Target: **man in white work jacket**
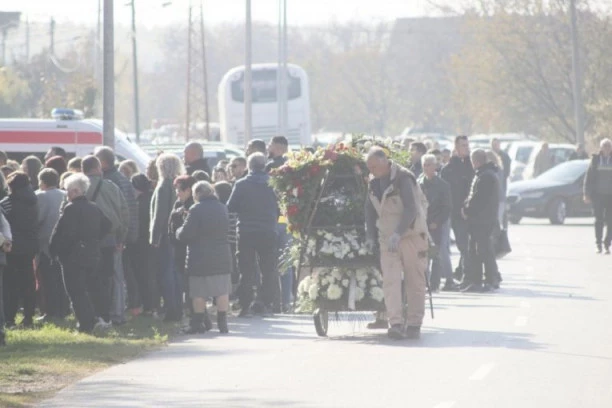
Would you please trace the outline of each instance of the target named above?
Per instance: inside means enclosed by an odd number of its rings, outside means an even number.
[[[383,149],[374,146],[367,155],[367,165],[371,175],[368,197],[365,210],[368,245],[373,246],[377,231],[380,248],[381,264],[383,276],[383,288],[389,325],[388,334],[390,338],[397,339],[409,338],[416,339],[420,337],[420,330],[425,310],[426,277],[428,238],[426,218],[427,202],[413,174],[405,168],[390,160]],[[407,309],[404,314],[404,295]]]

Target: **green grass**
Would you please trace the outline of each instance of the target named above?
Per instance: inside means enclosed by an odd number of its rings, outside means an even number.
[[[121,327],[115,328],[104,335],[99,337],[76,332],[74,321],[68,321],[60,326],[49,324],[35,330],[12,330],[7,332],[7,347],[0,348],[0,407],[26,407],[42,399],[46,398],[67,385],[94,372],[115,364],[122,363],[134,358],[146,351],[165,345],[169,337],[176,332],[176,325],[163,323],[148,317],[138,317]]]

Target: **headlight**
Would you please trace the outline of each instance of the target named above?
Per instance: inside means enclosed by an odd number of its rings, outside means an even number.
[[[529,192],[525,192],[519,195],[523,199],[534,199],[541,198],[544,194],[544,192],[542,191],[531,191]]]

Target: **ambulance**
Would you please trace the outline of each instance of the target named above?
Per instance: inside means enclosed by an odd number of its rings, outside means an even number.
[[[103,145],[103,125],[101,120],[89,119],[83,119],[82,112],[71,109],[53,109],[52,114],[52,119],[0,119],[0,150],[5,151],[10,158],[20,162],[29,155],[35,155],[42,158],[51,146],[59,146],[65,149],[69,157],[77,156],[82,157],[93,153],[96,147]],[[134,160],[142,172],[144,172],[151,158],[123,132],[115,129],[115,152],[118,161],[129,159]]]

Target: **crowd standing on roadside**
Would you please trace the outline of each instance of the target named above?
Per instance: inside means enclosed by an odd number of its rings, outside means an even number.
[[[118,162],[112,149],[100,146],[90,156],[69,158],[62,147],[52,147],[42,161],[36,156],[27,156],[20,165],[0,151],[0,248],[0,345],[5,345],[5,329],[34,328],[45,322],[60,322],[74,311],[80,332],[94,332],[125,324],[129,318],[146,315],[172,322],[180,322],[187,313],[190,317],[185,333],[201,333],[213,328],[207,304],[212,299],[216,311],[218,331],[228,333],[227,315],[231,312],[230,297],[238,300],[239,316],[264,315],[287,310],[293,298],[293,276],[280,279],[278,269],[279,251],[288,244],[286,219],[281,218],[276,195],[268,183],[270,170],[283,165],[288,148],[287,138],[275,137],[268,146],[263,140],[252,140],[248,147],[248,156],[220,162],[213,168],[208,165],[201,143],[191,142],[184,147],[183,161],[176,154],[162,153],[142,172],[132,160]],[[18,320],[19,309],[24,317]]]
[[[0,153],[0,346],[5,342],[4,329],[36,327],[36,308],[41,322],[59,322],[74,311],[80,332],[104,331],[141,315],[178,323],[188,314],[190,323],[183,329],[188,335],[212,330],[210,302],[215,305],[217,329],[228,334],[228,315],[235,309],[241,318],[289,311],[295,298],[295,270],[279,273],[279,256],[292,241],[275,193],[269,184],[269,173],[285,164],[289,147],[286,137],[277,136],[267,144],[258,139],[249,141],[245,157],[236,157],[210,167],[201,144],[192,141],[185,146],[182,159],[173,153],[160,153],[143,172],[131,159],[118,163],[112,148],[100,147],[88,156],[70,158],[61,147],[52,147],[43,159],[28,155],[20,165]],[[419,337],[423,316],[427,280],[433,291],[487,292],[499,289],[502,279],[496,260],[496,239],[507,230],[505,199],[511,160],[494,138],[490,150],[470,150],[467,136],[457,136],[452,150],[429,149],[424,143],[414,142],[405,147],[411,152],[411,163],[405,168],[391,161],[383,149],[373,148],[365,158],[371,175],[366,212],[368,245],[380,249],[387,313],[378,315],[371,328],[388,328],[390,338]],[[604,139],[599,154],[594,155],[585,180],[584,199],[595,207],[596,250],[610,252],[612,233],[612,141]],[[538,174],[550,167],[546,143],[535,162]],[[455,241],[461,257],[454,269],[451,260],[451,237]],[[584,148],[578,145],[574,159],[584,159]],[[431,244],[437,254],[427,263]],[[18,327],[17,315],[21,307],[24,315]],[[407,299],[408,313],[403,315],[403,301]],[[385,199],[396,190],[399,199]]]

